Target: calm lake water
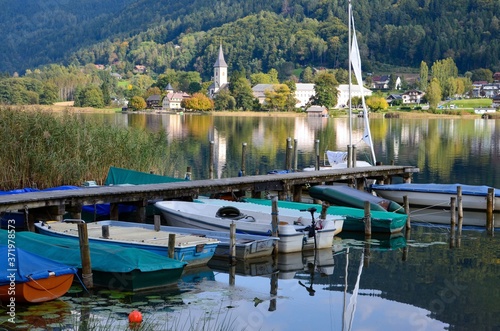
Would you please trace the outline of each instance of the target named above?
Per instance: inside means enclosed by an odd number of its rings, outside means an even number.
[[[414,224],[410,233],[385,237],[374,237],[368,243],[361,237],[342,232],[336,239],[334,250],[321,251],[316,254],[281,254],[276,261],[269,260],[251,261],[231,269],[225,261],[212,261],[208,267],[186,273],[176,286],[147,293],[127,293],[103,290],[88,294],[77,285],[61,300],[28,307],[17,307],[17,329],[52,330],[90,329],[97,324],[106,329],[127,330],[129,312],[137,308],[143,313],[144,321],[153,330],[456,330],[500,330],[500,242],[497,231],[493,237],[478,229],[465,229],[460,237],[452,238],[448,227],[434,227]],[[349,143],[348,122],[346,118],[219,117],[192,115],[115,114],[111,115],[92,115],[114,124],[165,130],[169,133],[170,144],[178,149],[165,175],[182,177],[187,166],[191,166],[194,179],[208,178],[209,141],[213,140],[216,148],[216,178],[236,176],[241,168],[242,143],[247,143],[246,175],[263,174],[270,170],[284,167],[286,138],[298,139],[298,169],[314,163],[314,140],[320,139],[320,150],[343,149]],[[500,121],[435,119],[423,120],[373,119],[371,129],[379,162],[418,166],[421,172],[413,177],[415,182],[479,184],[500,187]],[[353,144],[359,141],[362,134],[361,120],[354,118]],[[361,141],[358,146],[358,157],[369,152]],[[14,328],[4,321],[0,328]],[[6,313],[2,311],[0,321],[5,320]]]

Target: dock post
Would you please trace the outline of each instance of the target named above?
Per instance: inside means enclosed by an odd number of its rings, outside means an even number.
[[[320,140],[316,139],[315,142],[315,170],[319,170],[320,169],[320,165],[319,158],[320,157],[319,152],[319,148]]]
[[[347,168],[351,168],[353,167],[352,160],[352,145],[347,145]]]
[[[292,172],[293,168],[293,147],[290,139],[290,144],[287,149],[287,154],[288,156],[287,158],[288,162],[286,171]]]
[[[174,258],[175,246],[175,234],[173,233],[169,233],[168,240],[168,257],[170,258]]]
[[[294,139],[293,154],[293,171],[297,171],[298,169],[298,139]]]
[[[214,141],[210,141],[209,148],[209,179],[214,179]]]
[[[461,186],[457,186],[457,205],[458,219],[457,228],[458,236],[460,236],[462,232],[463,218],[463,211],[462,192],[462,188]]]
[[[486,229],[488,234],[492,235],[494,231],[493,221],[494,201],[494,188],[488,188],[487,198],[486,217]]]
[[[241,176],[238,177],[245,176],[246,169],[245,165],[246,163],[246,151],[247,143],[242,143],[242,148],[241,171]]]
[[[372,233],[371,228],[371,220],[370,203],[369,201],[365,201],[364,204],[364,212],[365,232],[365,236],[366,238],[370,238]]]
[[[451,197],[450,200],[450,248],[454,248],[455,246],[455,242],[454,244],[455,239],[456,227],[456,197]]]
[[[91,266],[90,252],[87,225],[83,220],[77,224],[78,228],[78,231],[80,248],[80,252],[82,264],[82,279],[84,284],[86,288],[93,288],[93,278]]]
[[[229,257],[231,265],[236,263],[236,225],[233,220],[230,225],[230,252]]]
[[[410,209],[409,204],[408,196],[406,195],[404,196],[403,197],[404,208],[406,215],[407,213],[407,217],[406,228],[407,230],[411,229],[411,228]]]
[[[161,219],[160,215],[154,215],[154,230],[157,232],[159,232],[161,228]]]
[[[357,156],[356,153],[357,155],[356,146],[354,145],[350,148],[352,148],[351,155],[352,153],[352,162],[351,160],[352,164],[352,167],[356,167],[356,160]]]
[[[284,168],[285,170],[289,170],[289,164],[291,163],[290,160],[289,147],[291,144],[291,137],[287,137],[286,141],[285,150],[285,163]]]
[[[329,204],[328,203],[323,201],[322,204],[322,209],[320,215],[320,219],[325,220],[326,220],[327,210],[329,206]]]
[[[278,229],[278,221],[279,223],[278,216],[278,200],[276,196],[273,196],[271,200],[272,200],[272,227],[271,231],[272,231],[271,235],[274,237],[278,237],[279,236]],[[274,249],[273,253],[276,257],[278,253],[278,246],[277,243]]]
[[[109,239],[110,233],[109,229],[109,225],[103,225],[102,228],[102,238],[107,239]]]
[[[118,220],[119,218],[119,204],[117,203],[110,203],[110,219],[113,220]]]

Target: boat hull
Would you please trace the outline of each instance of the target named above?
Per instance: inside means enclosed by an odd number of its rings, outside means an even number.
[[[244,203],[213,199],[205,199],[199,202],[165,201],[156,203],[156,207],[160,210],[169,225],[180,227],[195,228],[219,231],[228,231],[230,224],[234,221],[236,225],[236,232],[241,233],[264,235],[268,236],[272,233],[271,224],[271,214],[244,208],[252,207]],[[290,216],[287,222],[285,221],[286,217],[280,215],[278,229],[279,234],[278,251],[282,253],[296,252],[305,249],[323,248],[332,246],[335,228],[325,229],[320,231],[316,231],[316,244],[314,244],[314,238],[309,236],[305,231],[297,231],[297,229],[304,230],[306,226],[294,226]],[[223,206],[232,206],[237,207],[249,217],[247,219],[233,220],[215,217],[217,211]],[[292,218],[297,222],[297,217]]]
[[[431,223],[446,224],[450,224],[450,206],[451,198],[456,196],[458,186],[462,186],[462,205],[463,209],[466,213],[463,219],[463,225],[478,226],[485,226],[486,199],[488,187],[484,186],[477,186],[454,184],[394,184],[392,185],[373,185],[372,188],[379,196],[398,202],[402,202],[406,195],[411,209],[412,219],[419,220],[424,220]],[[500,190],[495,189],[494,206],[500,206]],[[434,212],[427,212],[418,208],[432,209]],[[435,215],[435,210],[440,210],[439,215]]]
[[[371,224],[372,232],[383,233],[396,233],[401,232],[407,221],[407,215],[384,211],[371,211]],[[341,215],[345,217],[342,227],[342,232],[346,231],[353,232],[365,232],[364,214],[364,210],[355,208],[345,207],[329,206],[327,210],[327,214],[337,215]],[[297,209],[302,210],[314,207],[318,210],[322,210],[322,205],[297,202],[282,201],[278,201],[278,206],[283,213],[285,209]],[[271,205],[271,200],[265,199],[246,198],[245,201],[256,204]]]
[[[89,242],[94,242],[114,246],[129,248],[137,248],[146,250],[159,255],[165,256],[169,256],[168,237],[168,233],[158,238],[154,237],[151,242],[155,243],[148,243],[148,239],[152,237],[148,234],[144,237],[143,242],[133,237],[138,231],[137,227],[128,229],[131,233],[133,239],[106,239],[101,237],[103,225],[108,225],[111,223],[104,221],[104,222],[87,223],[87,227]],[[206,265],[215,253],[219,241],[215,240],[208,241],[201,237],[199,242],[190,241],[183,244],[176,243],[174,250],[174,259],[187,262],[187,267],[193,267],[202,265]],[[55,222],[51,223],[36,223],[35,225],[38,232],[45,235],[62,238],[70,238],[78,240],[78,232],[76,224],[70,224],[62,222]]]
[[[12,287],[9,285],[0,286],[0,301],[7,303],[14,297],[16,303],[39,303],[53,300],[58,298],[67,293],[71,286],[74,278],[74,274],[63,274],[65,275],[51,276],[50,277],[21,283],[16,283],[13,291],[11,291]]]

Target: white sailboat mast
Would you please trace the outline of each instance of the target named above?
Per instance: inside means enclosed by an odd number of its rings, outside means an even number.
[[[352,146],[352,112],[351,91],[352,87],[351,66],[351,46],[352,48],[351,39],[351,35],[352,15],[351,0],[349,0],[348,5],[348,59],[348,63],[349,71],[348,69],[349,81],[348,95],[349,111],[349,137],[348,154],[347,167],[349,168],[353,166],[352,151],[353,151]]]

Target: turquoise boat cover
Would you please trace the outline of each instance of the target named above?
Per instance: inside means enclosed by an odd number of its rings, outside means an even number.
[[[122,168],[110,167],[106,178],[105,185],[135,185],[150,184],[169,183],[174,182],[185,181],[185,179],[181,179],[177,178],[146,173]]]
[[[143,272],[163,270],[183,268],[187,263],[159,255],[148,251],[134,248],[117,247],[104,244],[89,242],[91,266],[93,270],[105,272],[120,272],[125,273],[135,270],[139,270]],[[77,268],[81,268],[81,258],[79,245],[79,241],[69,238],[58,238],[27,231],[17,231],[15,239],[16,247],[66,265]],[[8,232],[5,230],[0,230],[0,245],[6,245],[8,240]],[[2,257],[5,262],[7,257]]]
[[[36,280],[48,278],[51,272],[58,276],[68,274],[75,274],[77,269],[51,260],[23,250],[17,247],[15,248],[10,248],[6,245],[0,245],[0,256],[5,263],[5,267],[0,270],[0,286],[9,284],[13,279],[15,274],[15,283],[24,283],[32,280]]]

